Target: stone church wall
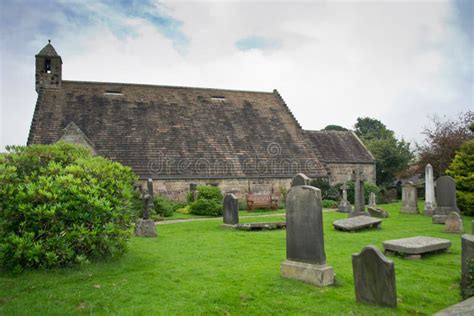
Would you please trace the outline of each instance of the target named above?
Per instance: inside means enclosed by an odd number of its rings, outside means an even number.
[[[330,184],[333,185],[338,183],[342,183],[348,180],[350,180],[352,172],[355,168],[362,168],[363,173],[367,174],[367,181],[374,184],[376,183],[375,164],[356,164],[334,163],[325,163],[330,172],[329,177]]]

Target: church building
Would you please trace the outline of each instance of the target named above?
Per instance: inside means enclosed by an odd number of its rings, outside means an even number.
[[[203,184],[219,186],[222,192],[232,192],[242,199],[249,193],[278,193],[283,188],[288,188],[292,177],[299,172],[311,178],[323,178],[334,184],[348,180],[353,169],[362,167],[370,182],[375,182],[375,160],[353,132],[324,132],[304,131],[277,90],[262,92],[204,88],[105,82],[91,82],[62,80],[62,59],[49,42],[36,56],[35,86],[38,96],[31,125],[27,144],[49,144],[59,141],[81,144],[91,149],[94,153],[131,167],[142,181],[153,178],[155,192],[176,200],[183,200],[191,184]]]

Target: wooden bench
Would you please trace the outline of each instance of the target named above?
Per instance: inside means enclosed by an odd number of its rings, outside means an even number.
[[[249,210],[260,209],[268,209],[276,210],[278,207],[278,197],[271,195],[258,195],[248,194],[247,197],[247,209]]]

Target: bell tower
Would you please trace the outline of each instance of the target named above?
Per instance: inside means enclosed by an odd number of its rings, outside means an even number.
[[[35,88],[38,93],[40,88],[49,89],[61,89],[62,73],[62,60],[48,39],[48,43],[35,57],[36,61],[35,82]]]

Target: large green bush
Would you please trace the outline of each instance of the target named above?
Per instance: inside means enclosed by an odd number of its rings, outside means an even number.
[[[222,200],[223,202],[223,195],[218,187],[210,186],[197,186],[198,193],[197,200],[190,204],[191,213],[197,215],[217,216],[222,215],[223,209]]]
[[[465,215],[474,215],[474,140],[469,140],[462,145],[460,149],[456,154],[447,171],[447,173],[453,177],[456,183],[457,202],[461,212]]]
[[[98,258],[121,255],[126,249],[126,242],[130,235],[130,228],[135,215],[133,183],[137,178],[129,168],[101,157],[94,157],[86,148],[63,143],[58,143],[53,145],[15,146],[7,148],[10,153],[0,156],[0,265],[8,269],[21,270],[25,268],[48,268],[86,262]]]

